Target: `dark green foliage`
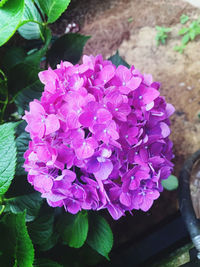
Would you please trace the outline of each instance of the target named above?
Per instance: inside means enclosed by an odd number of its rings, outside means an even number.
[[[36,259],[34,262],[33,267],[63,267],[63,265],[61,265],[58,263],[48,259],[43,259],[44,258],[40,259]]]
[[[57,226],[60,232],[62,239],[63,243],[69,245],[70,247],[79,248],[83,245],[87,237],[88,231],[88,216],[87,212],[82,211],[84,212],[80,212],[76,215],[68,214],[67,213],[63,215],[60,219],[58,226]]]
[[[83,48],[85,44],[90,37],[88,36],[82,36],[84,35],[70,33],[63,36],[55,41],[52,46],[48,53],[48,57],[47,59],[49,63],[52,68],[55,68],[58,63],[62,60],[71,62],[73,64],[77,64],[80,59],[82,54]]]
[[[14,133],[14,128],[16,127],[16,123],[6,123],[2,125],[0,125],[0,195],[1,195],[5,194],[9,187],[13,178],[14,178],[16,162],[16,147]]]
[[[39,212],[43,200],[41,197],[39,192],[34,192],[34,193],[26,195],[24,195],[8,199],[6,203],[6,210],[4,211],[9,211],[15,214],[17,214],[26,210],[26,221],[29,222],[33,221],[37,216]]]
[[[0,222],[0,233],[1,237],[0,242],[0,250],[2,253],[0,256],[1,267],[5,267],[14,266],[27,267],[31,267],[33,263],[34,257],[34,249],[30,237],[29,237],[25,221],[25,213],[19,213],[17,214],[6,214]]]
[[[88,235],[87,242],[90,246],[100,254],[108,259],[109,259],[108,254],[111,250],[113,245],[113,235],[109,225],[106,220],[102,217],[98,215],[91,215],[89,218],[89,231]]]
[[[111,60],[111,61],[117,68],[119,65],[123,65],[127,67],[128,68],[130,68],[129,64],[124,60],[120,57],[118,52],[117,50],[116,54],[115,54],[108,59]]]

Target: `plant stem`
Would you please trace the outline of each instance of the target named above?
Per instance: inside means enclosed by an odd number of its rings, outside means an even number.
[[[7,80],[7,78],[3,71],[0,69],[0,73],[3,77],[5,83],[6,97],[5,101],[1,101],[1,104],[3,104],[3,107],[1,111],[0,118],[0,123],[3,123],[4,114],[7,106],[8,104],[9,97],[8,96]]]
[[[2,207],[0,211],[0,216],[2,214],[5,208],[5,205],[2,205]]]
[[[2,206],[0,212],[0,216],[2,214],[5,208],[5,205],[3,204],[4,198],[3,200],[3,196],[0,196],[0,205]]]
[[[3,120],[5,111],[8,104],[8,90],[6,85],[6,99],[5,99],[3,107],[1,111],[0,118],[0,123],[3,123],[5,121]]]
[[[7,78],[3,71],[0,69],[0,74],[2,74],[4,80],[7,81]]]

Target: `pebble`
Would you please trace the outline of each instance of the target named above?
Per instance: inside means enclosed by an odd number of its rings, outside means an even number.
[[[185,86],[185,84],[186,83],[182,82],[180,83],[179,84],[180,88],[181,87]]]

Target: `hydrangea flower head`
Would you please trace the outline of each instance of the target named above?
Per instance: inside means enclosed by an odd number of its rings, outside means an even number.
[[[174,111],[173,106],[165,102],[165,98],[159,95],[159,83],[153,82],[151,75],[143,75],[137,70],[133,66],[129,69],[124,66],[115,67],[111,61],[103,60],[102,55],[97,56],[83,56],[83,64],[73,65],[68,62],[62,62],[55,70],[49,69],[39,74],[41,82],[45,85],[41,100],[35,100],[30,103],[30,110],[25,112],[24,118],[27,122],[26,131],[30,132],[31,141],[25,155],[25,169],[28,173],[28,180],[42,195],[52,207],[64,207],[68,212],[75,214],[83,209],[90,210],[107,209],[114,219],[119,219],[126,211],[130,212],[134,209],[148,210],[163,189],[161,181],[169,176],[173,167],[171,160],[173,158],[172,143],[169,139],[170,129],[169,117]]]

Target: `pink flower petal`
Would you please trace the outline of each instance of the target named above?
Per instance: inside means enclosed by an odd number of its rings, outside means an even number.
[[[95,150],[98,144],[94,138],[90,137],[90,138],[83,140],[82,145],[75,149],[75,152],[78,158],[80,159],[84,159],[89,158],[94,154],[94,150]]]
[[[95,120],[95,114],[92,112],[85,112],[81,114],[79,118],[79,122],[85,127],[89,127],[92,126],[92,125]]]
[[[56,131],[60,128],[60,124],[58,119],[56,115],[52,114],[51,114],[46,118],[45,122],[46,128],[45,135],[51,134],[52,133]]]
[[[29,107],[30,105],[30,113],[31,113],[35,116],[38,114],[38,116],[40,116],[39,114],[44,115],[45,115],[46,112],[45,111],[42,105],[39,103],[35,101],[31,102],[30,101]]]
[[[43,71],[38,74],[39,77],[41,82],[44,84],[45,84],[45,90],[46,90],[51,93],[54,93],[56,89],[56,85],[55,82],[58,77],[57,76],[55,72],[50,68],[47,70]]]
[[[160,94],[159,91],[153,88],[145,88],[144,90],[143,88],[143,93],[144,93],[142,97],[143,102],[144,104],[148,104],[155,100]]]
[[[115,69],[113,65],[108,65],[106,66],[105,66],[99,74],[98,77],[98,79],[102,80],[105,84],[106,83],[110,80],[111,80],[114,75]]]
[[[124,80],[124,82],[128,80],[130,80],[131,76],[131,71],[126,67],[122,65],[118,66],[118,67],[116,71],[116,76],[118,76],[123,83]]]
[[[112,118],[112,114],[107,110],[103,108],[102,108],[98,110],[97,109],[97,113],[98,123],[104,123],[111,120]]]
[[[47,176],[49,175],[44,176],[46,175],[36,175],[34,179],[33,185],[34,183],[34,188],[39,191],[43,193],[44,192],[49,192],[51,189],[53,185],[53,183],[52,179]]]
[[[139,77],[132,77],[134,78],[130,78],[132,79],[126,83],[126,86],[130,88],[131,90],[132,91],[138,88],[140,85],[142,81],[143,80]]]

